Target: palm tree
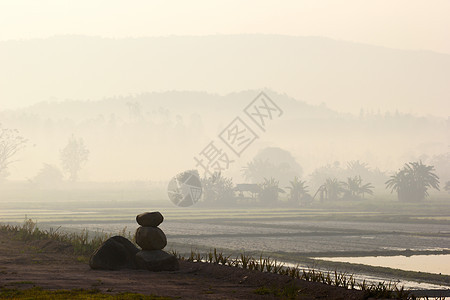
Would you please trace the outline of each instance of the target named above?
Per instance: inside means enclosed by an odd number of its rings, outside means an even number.
[[[406,175],[406,171],[404,169],[402,170],[397,171],[399,172],[395,172],[385,184],[387,189],[391,188],[391,194],[394,190],[399,193],[401,193],[399,192],[407,187],[407,181],[408,179]]]
[[[303,200],[308,193],[306,183],[306,181],[298,180],[300,179],[296,176],[293,181],[289,181],[291,185],[286,187],[286,188],[290,190],[289,198],[289,202],[290,201],[295,204],[299,204],[302,198]]]
[[[356,176],[354,177],[349,177],[347,178],[347,182],[341,182],[342,186],[346,189],[346,195],[347,193],[349,197],[353,198],[357,198],[357,196],[358,196],[361,183],[361,177]]]
[[[330,200],[334,201],[339,199],[339,197],[343,191],[342,184],[336,178],[330,179],[332,178],[327,178],[325,184],[324,183],[324,188],[326,191],[327,199]]]
[[[261,190],[259,194],[259,198],[262,203],[278,202],[278,196],[279,192],[284,193],[284,190],[280,189],[279,186],[279,181],[275,180],[272,176],[270,179],[264,178],[264,183],[260,184],[261,188]]]
[[[386,183],[386,188],[391,189],[391,192],[396,191],[400,201],[411,201],[415,202],[424,200],[428,195],[428,188],[434,188],[439,190],[439,177],[434,172],[434,166],[427,166],[420,161],[418,162],[412,162],[405,164],[403,168],[394,174]]]
[[[370,183],[365,183],[367,184],[362,185],[359,190],[359,194],[361,195],[362,193],[362,198],[364,199],[365,194],[373,195],[373,190],[374,186]]]
[[[347,182],[342,182],[342,186],[344,186],[349,197],[356,199],[364,198],[364,194],[368,194],[372,195],[373,193],[372,189],[374,188],[371,183],[362,184],[362,180],[361,176],[357,176],[353,177],[349,177],[347,178]]]

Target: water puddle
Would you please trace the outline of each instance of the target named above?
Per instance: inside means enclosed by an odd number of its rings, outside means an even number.
[[[344,262],[362,264],[373,266],[386,267],[408,271],[425,272],[446,275],[450,275],[450,254],[444,254],[442,255],[413,255],[408,257],[404,256],[384,256],[352,257],[321,257],[317,259],[339,262]]]

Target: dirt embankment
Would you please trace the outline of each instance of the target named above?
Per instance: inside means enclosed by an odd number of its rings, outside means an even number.
[[[8,233],[0,232],[0,287],[28,288],[34,286],[38,286],[47,289],[98,289],[106,293],[133,292],[185,299],[267,299],[280,298],[283,293],[292,294],[292,290],[298,290],[298,294],[301,299],[363,299],[362,292],[347,290],[326,285],[298,280],[294,280],[287,276],[251,271],[232,267],[203,263],[180,262],[180,270],[175,272],[152,272],[141,270],[99,271],[90,269],[85,258],[74,255],[71,246],[54,241],[21,241],[16,239]]]

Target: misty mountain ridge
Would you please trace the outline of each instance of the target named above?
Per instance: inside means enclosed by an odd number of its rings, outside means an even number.
[[[88,100],[74,100],[68,99],[61,101],[55,100],[43,101],[23,108],[3,111],[8,114],[27,114],[57,120],[66,118],[80,121],[85,119],[96,118],[99,114],[106,115],[112,114],[125,119],[130,118],[143,117],[167,110],[173,115],[181,114],[187,116],[191,114],[204,114],[205,119],[220,108],[220,115],[214,115],[213,119],[217,120],[217,117],[236,114],[263,92],[277,104],[282,107],[283,113],[295,111],[297,113],[291,117],[314,118],[347,117],[353,117],[351,113],[340,113],[329,108],[325,104],[317,105],[312,105],[266,88],[258,90],[250,90],[232,93],[225,95],[194,91],[177,91],[155,92],[106,98],[94,101]]]
[[[116,39],[80,36],[57,36],[45,39],[0,42],[0,81],[2,85],[0,96],[7,103],[13,101],[29,103],[51,99],[100,99],[117,95],[141,94],[146,92],[178,90],[183,91],[205,91],[216,94],[226,95],[233,91],[254,90],[264,87],[284,92],[293,97],[317,104],[324,103],[337,111],[357,113],[361,107],[374,110],[393,111],[398,110],[416,114],[447,116],[448,100],[445,95],[450,94],[450,55],[421,51],[399,50],[316,37],[300,37],[277,35],[217,35],[213,36],[180,36]]]
[[[242,114],[244,109],[262,90],[248,90],[223,96],[203,92],[175,91],[109,98],[97,101],[52,101],[42,102],[23,109],[0,111],[0,120],[4,127],[19,129],[20,133],[28,139],[30,144],[12,170],[26,170],[31,178],[45,163],[60,165],[59,152],[72,134],[84,140],[90,152],[90,157],[82,178],[96,180],[120,180],[139,179],[166,180],[181,170],[195,168],[194,158],[211,140],[216,140],[219,133],[237,116],[241,116],[250,126],[255,126]],[[283,110],[283,115],[270,122],[265,133],[258,131],[259,139],[240,157],[236,157],[235,162],[225,175],[235,176],[239,182],[242,167],[264,147],[279,147],[291,152],[303,169],[304,177],[318,167],[338,161],[360,160],[369,163],[370,167],[390,171],[406,162],[426,155],[429,157],[447,152],[449,125],[445,119],[430,117],[416,117],[408,114],[394,113],[381,114],[362,111],[360,115],[338,113],[323,105],[311,105],[286,95],[265,89],[265,93]]]

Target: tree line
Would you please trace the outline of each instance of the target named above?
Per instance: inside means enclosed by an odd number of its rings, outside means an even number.
[[[348,177],[346,181],[340,181],[335,178],[327,178],[314,193],[310,193],[309,188],[306,181],[296,176],[289,182],[289,186],[282,188],[279,181],[273,177],[266,178],[261,182],[257,184],[240,184],[234,185],[232,179],[222,176],[221,173],[217,173],[212,176],[202,178],[203,194],[203,200],[208,203],[223,203],[250,202],[263,204],[276,203],[279,199],[279,195],[287,192],[287,198],[288,202],[294,205],[307,205],[316,200],[321,202],[326,201],[353,200],[362,200],[368,195],[373,195],[374,186],[369,182],[364,182],[360,175]],[[423,201],[429,195],[427,190],[434,189],[439,190],[439,178],[434,171],[434,166],[426,165],[421,161],[406,163],[401,169],[396,172],[385,182],[385,186],[391,193],[395,192],[399,201],[408,202],[416,202]],[[450,182],[447,182],[444,189],[450,192]],[[250,169],[246,168],[242,171],[248,173]]]
[[[288,192],[287,199],[290,203],[297,205],[306,205],[317,199],[321,201],[356,200],[364,199],[366,195],[373,195],[374,187],[372,183],[364,181],[361,175],[351,176],[344,181],[340,181],[336,178],[329,177],[324,180],[316,191],[310,192],[306,181],[301,180],[299,176],[294,176],[288,186],[280,187],[280,181],[275,177],[269,176],[261,178],[260,174],[270,174],[271,169],[277,175],[283,176],[287,174],[291,175],[293,170],[289,169],[289,164],[272,165],[268,160],[259,159],[248,163],[242,170],[244,177],[248,179],[256,179],[260,181],[255,184],[247,184],[235,185],[231,179],[223,176],[219,173],[202,179],[204,201],[212,203],[236,202],[245,199],[262,203],[273,203],[279,201],[279,194]],[[390,177],[385,183],[387,189],[396,193],[399,201],[410,202],[416,202],[423,201],[428,195],[430,189],[439,190],[439,178],[436,174],[434,166],[425,164],[421,161],[407,163]],[[71,181],[76,181],[80,170],[87,161],[89,156],[89,151],[81,138],[76,138],[73,134],[69,139],[65,147],[61,149],[60,154],[63,169]],[[27,139],[21,136],[17,130],[5,128],[0,125],[0,179],[5,178],[9,175],[8,170],[9,166],[15,162],[15,155],[26,147]],[[44,165],[36,178],[54,177],[62,179],[62,175],[57,168],[50,165]],[[348,164],[349,169],[363,173],[368,171],[367,165],[358,161],[353,161]],[[280,152],[289,160],[294,160],[286,151]],[[444,189],[450,192],[450,181],[445,183]],[[297,165],[296,170],[302,170]]]

